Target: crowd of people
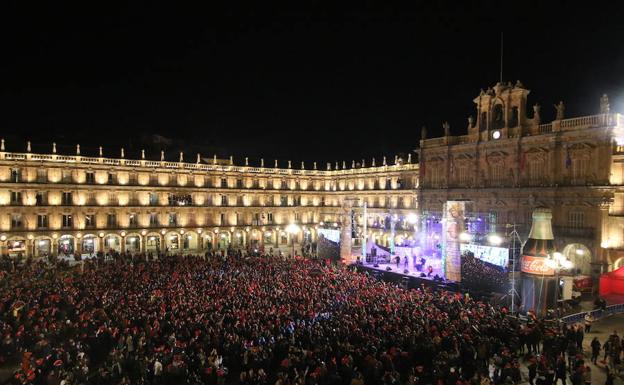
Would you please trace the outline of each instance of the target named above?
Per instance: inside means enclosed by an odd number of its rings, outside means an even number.
[[[509,292],[509,279],[507,271],[502,267],[483,261],[475,257],[472,252],[466,252],[461,257],[461,262],[462,284],[468,288],[474,290],[486,292],[505,293]]]
[[[524,324],[499,309],[463,294],[425,289],[406,290],[349,269],[312,260],[283,259],[261,255],[208,255],[202,256],[170,256],[158,258],[121,255],[106,263],[97,259],[76,270],[65,263],[28,262],[18,266],[5,260],[0,265],[0,331],[2,338],[0,361],[18,363],[10,384],[126,384],[355,385],[496,384],[519,383],[522,353],[530,356],[529,376],[538,384],[552,383],[557,374],[564,356],[575,360],[563,360],[568,371],[586,377],[586,364],[578,354],[579,328],[551,328],[541,319]],[[622,354],[618,337],[610,342],[609,354]]]

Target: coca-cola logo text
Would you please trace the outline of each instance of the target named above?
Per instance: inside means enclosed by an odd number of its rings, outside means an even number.
[[[545,258],[540,257],[526,256],[522,256],[521,267],[522,272],[533,274],[546,275],[554,275],[554,271],[551,267],[547,266]]]

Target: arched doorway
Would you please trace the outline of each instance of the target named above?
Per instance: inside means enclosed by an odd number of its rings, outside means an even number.
[[[228,249],[229,246],[231,242],[230,236],[229,232],[221,232],[218,236],[218,248],[221,249]]]
[[[113,234],[108,234],[104,239],[104,246],[105,252],[110,252],[108,253],[117,252],[121,252],[121,237],[117,235]]]
[[[156,233],[150,233],[146,235],[146,252],[159,253],[161,248],[161,241],[160,234]]]
[[[562,252],[563,255],[573,263],[573,271],[578,274],[583,275],[591,275],[591,265],[592,257],[591,252],[585,245],[578,243],[573,243],[565,246]]]
[[[243,248],[245,243],[245,235],[244,231],[240,230],[236,230],[234,234],[234,237],[232,241],[232,246],[235,247],[239,248]]]
[[[273,232],[272,230],[268,230],[263,233],[264,240],[263,241],[263,242],[265,246],[274,244],[273,236]]]
[[[124,248],[126,252],[131,253],[137,253],[141,252],[141,240],[140,235],[136,234],[128,234],[125,238],[125,243]]]
[[[197,250],[199,245],[197,233],[190,231],[182,235],[183,240],[182,241],[182,246],[183,250]]]
[[[180,250],[181,246],[181,243],[180,234],[179,234],[175,232],[171,232],[165,235],[165,246],[167,251],[172,251],[174,252]]]
[[[46,237],[43,237],[35,239],[35,255],[38,257],[42,257],[49,256],[51,253],[52,249],[51,244],[52,246],[52,242],[50,238]]]
[[[95,255],[98,251],[98,241],[96,235],[90,234],[88,234],[82,237],[82,254],[91,255]]]
[[[74,237],[70,235],[64,235],[59,238],[58,247],[58,254],[60,255],[69,256],[73,254],[75,250],[75,246]]]
[[[26,239],[17,237],[15,237],[7,240],[7,249],[9,256],[25,256],[27,253]]]

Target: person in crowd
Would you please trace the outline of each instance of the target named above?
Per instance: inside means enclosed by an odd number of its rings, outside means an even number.
[[[601,344],[597,337],[594,337],[591,342],[590,347],[591,345],[592,352],[591,359],[592,363],[597,364],[597,360],[599,356],[601,348]]]

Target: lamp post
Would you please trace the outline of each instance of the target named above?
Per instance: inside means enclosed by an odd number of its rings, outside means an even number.
[[[561,268],[568,269],[573,268],[573,263],[560,253],[555,251],[552,256],[548,256],[546,261],[546,265],[554,270],[555,274],[554,300],[554,306],[555,316],[558,321],[559,319],[559,310],[558,306],[559,292],[559,276]]]
[[[295,223],[291,223],[286,227],[286,231],[291,235],[292,247],[292,256],[294,259],[295,255],[295,235],[300,231],[301,231],[300,227],[296,224]]]

